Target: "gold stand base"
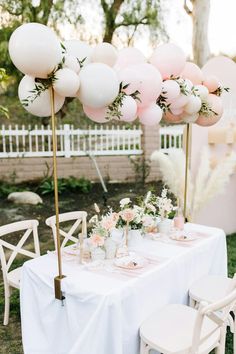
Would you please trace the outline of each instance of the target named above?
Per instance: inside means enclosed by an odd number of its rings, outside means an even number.
[[[57,276],[54,279],[54,284],[55,298],[59,300],[64,300],[65,298],[62,293],[61,288],[61,280],[67,276],[62,275],[61,277]]]

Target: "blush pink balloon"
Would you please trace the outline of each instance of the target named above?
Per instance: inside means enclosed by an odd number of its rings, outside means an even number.
[[[211,93],[217,90],[217,89],[220,85],[218,79],[214,76],[208,76],[204,79],[203,84],[203,85],[207,87],[210,93]]]
[[[85,114],[93,121],[97,123],[104,123],[108,122],[108,119],[106,119],[107,115],[107,107],[99,108],[94,108],[83,105],[83,109]]]
[[[180,93],[180,87],[176,81],[172,80],[167,80],[163,82],[162,87],[162,94],[164,97],[168,97],[169,100],[172,100],[178,97]]]
[[[139,118],[141,123],[148,126],[152,126],[156,125],[161,121],[163,113],[160,107],[154,102],[147,107],[143,108],[139,108],[138,113]]]
[[[164,79],[170,78],[171,75],[176,76],[180,74],[184,67],[186,62],[186,56],[182,49],[179,47],[171,43],[167,43],[169,44],[164,44],[157,47],[153,53],[150,59],[150,63],[156,67],[160,72],[162,76],[163,80]]]
[[[137,104],[135,100],[131,96],[127,96],[123,98],[123,103],[120,109],[122,115],[121,120],[127,122],[131,122],[135,120],[137,116]]]
[[[140,93],[139,97],[142,103],[137,102],[138,107],[143,107],[147,106],[158,98],[161,92],[162,86],[162,79],[160,73],[153,65],[146,63],[130,66],[120,71],[118,75],[120,79],[123,83],[123,85],[130,84],[124,91],[129,95],[138,90]]]
[[[182,119],[180,115],[175,115],[169,112],[166,112],[164,116],[164,120],[169,123],[179,123],[183,120]]]
[[[183,113],[183,109],[181,106],[180,108],[173,109],[170,111],[174,114],[172,115],[179,115]]]
[[[144,63],[147,61],[145,57],[141,51],[135,48],[129,47],[128,48],[124,48],[119,51],[118,54],[117,60],[114,67],[117,70],[119,70],[131,65],[139,64]]]
[[[211,94],[208,95],[207,101],[214,112],[218,114],[215,115],[214,113],[212,116],[208,116],[200,115],[198,119],[196,120],[196,124],[200,125],[201,126],[207,126],[205,127],[211,126],[218,122],[222,116],[223,112],[223,106],[222,99],[219,97],[215,95]]]
[[[191,80],[191,82],[195,85],[202,84],[204,77],[202,72],[200,68],[195,64],[190,62],[186,62],[186,63],[183,70],[180,75],[181,75],[181,77]]]
[[[178,109],[186,105],[188,101],[189,97],[189,96],[182,94],[180,94],[177,98],[171,101],[170,108],[171,111],[177,109]]]

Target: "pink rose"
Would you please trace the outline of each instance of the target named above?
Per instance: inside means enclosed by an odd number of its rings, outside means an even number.
[[[134,210],[128,208],[120,212],[120,215],[123,220],[127,222],[130,222],[134,220],[136,214],[135,214]]]
[[[93,234],[90,238],[90,241],[93,246],[98,247],[105,245],[104,244],[104,238],[97,234]]]
[[[117,222],[112,219],[114,218],[110,218],[110,217],[108,218],[104,218],[101,222],[101,226],[107,230],[108,231],[109,231],[115,227],[116,223]]]

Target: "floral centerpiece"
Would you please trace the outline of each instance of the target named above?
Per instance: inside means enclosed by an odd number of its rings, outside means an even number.
[[[102,215],[100,219],[98,214],[94,215],[89,221],[89,223],[93,225],[92,229],[90,233],[89,243],[91,248],[91,254],[100,252],[102,258],[102,254],[103,254],[105,259],[105,250],[107,254],[107,247],[106,247],[108,243],[107,241],[110,237],[111,236],[111,232],[116,226],[119,217],[118,213],[113,212],[111,208],[108,213],[104,215]],[[95,209],[99,214],[100,210],[98,209],[96,210],[97,206],[95,206]],[[109,256],[106,258],[110,258],[110,254]]]
[[[168,192],[167,188],[164,187],[161,193],[161,196],[156,197],[156,203],[158,211],[158,215],[159,215],[161,220],[158,225],[159,231],[161,233],[168,234],[171,228],[171,222],[169,219],[173,218],[175,214],[175,210],[178,208],[173,205],[171,198],[170,200],[170,197],[169,199],[167,194]]]

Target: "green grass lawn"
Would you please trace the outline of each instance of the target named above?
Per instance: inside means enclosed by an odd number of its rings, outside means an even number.
[[[23,353],[21,341],[20,315],[19,306],[19,294],[17,290],[14,291],[11,300],[10,322],[8,326],[4,327],[2,324],[3,320],[4,304],[4,287],[2,282],[0,285],[0,354],[19,354]],[[228,266],[229,276],[233,277],[233,275],[236,270],[236,234],[227,237],[228,259]],[[233,354],[233,335],[228,331],[227,335],[227,339],[226,348],[225,354]],[[15,264],[16,266],[19,264]]]

